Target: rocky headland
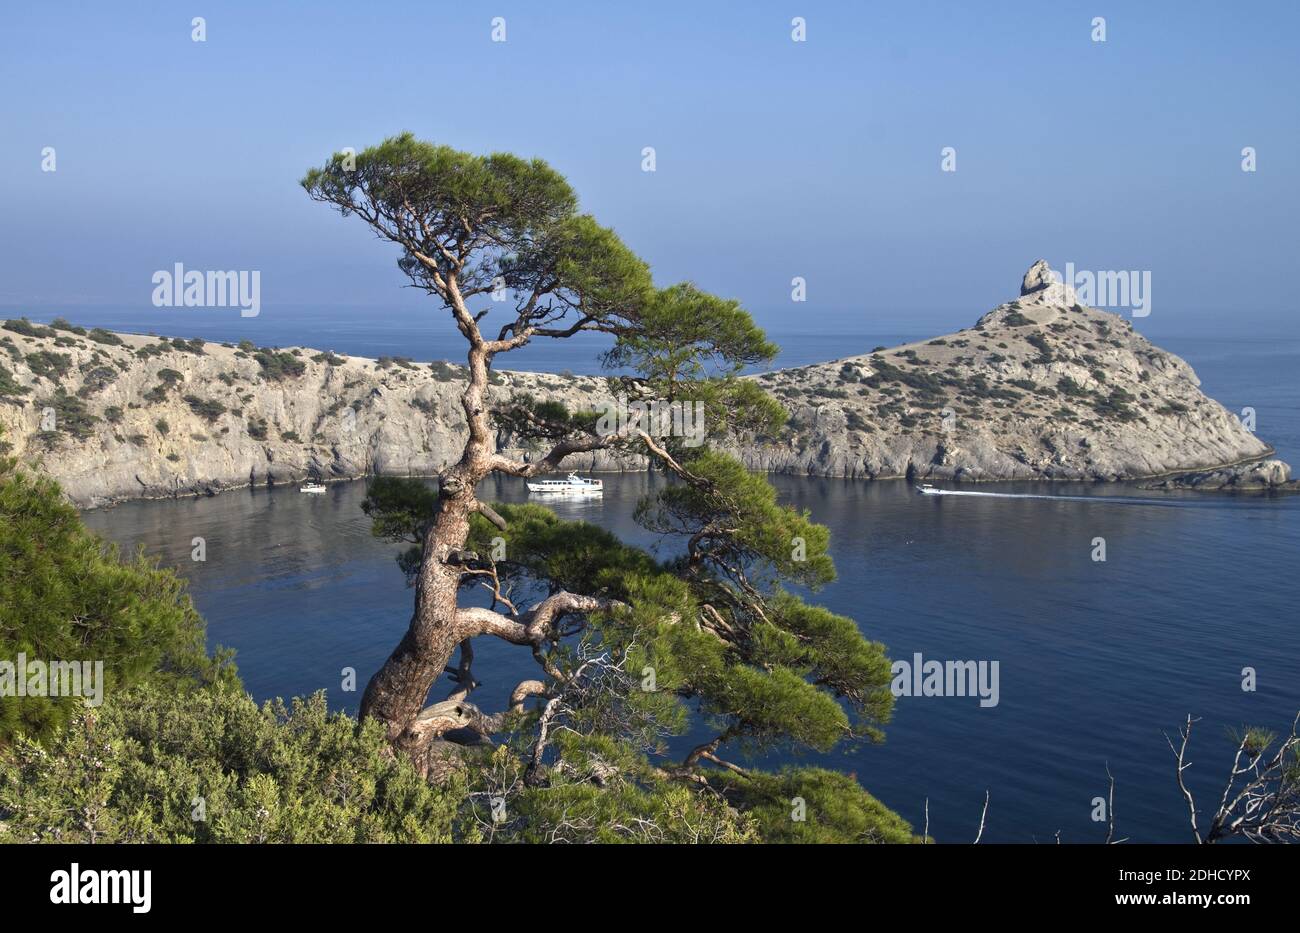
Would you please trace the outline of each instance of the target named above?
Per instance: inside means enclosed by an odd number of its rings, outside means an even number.
[[[908,477],[959,481],[1034,480],[1106,481],[1144,479],[1155,488],[1236,489],[1294,488],[1289,467],[1229,412],[1200,391],[1197,377],[1185,361],[1151,344],[1118,315],[1079,305],[1040,260],[1025,276],[1018,297],[982,315],[970,328],[920,342],[752,376],[791,413],[780,435],[732,440],[727,445],[755,470],[868,479]],[[350,357],[306,348],[266,348],[88,330],[59,320],[50,327],[21,319],[5,322],[0,340],[0,448],[56,477],[74,502],[91,507],[131,498],[208,494],[233,487],[381,474],[432,475],[459,456],[466,433],[458,398],[464,369],[451,363]],[[494,373],[492,391],[500,403],[517,391],[587,410],[612,396],[604,377],[508,372]],[[643,470],[642,459],[602,453],[571,457],[574,470]],[[497,445],[518,454],[514,438],[503,429]]]

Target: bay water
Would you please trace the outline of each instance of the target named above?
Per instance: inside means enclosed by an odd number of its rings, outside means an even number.
[[[1188,782],[1204,806],[1212,807],[1230,767],[1234,733],[1251,724],[1285,732],[1300,706],[1300,497],[1145,492],[1128,485],[997,483],[980,490],[1069,496],[1064,499],[917,496],[908,484],[773,475],[780,498],[830,527],[839,579],[811,597],[856,621],[896,659],[997,661],[997,704],[981,705],[979,697],[899,697],[884,743],[823,755],[770,755],[768,764],[813,763],[855,773],[865,787],[920,829],[928,803],[930,834],[945,842],[968,842],[975,837],[988,791],[987,842],[1097,842],[1107,833],[1092,815],[1113,774],[1118,835],[1140,842],[1178,842],[1192,839],[1165,735],[1174,736],[1188,714],[1197,716]],[[131,503],[84,514],[90,527],[128,548],[140,547],[187,577],[213,643],[233,647],[245,686],[259,699],[325,690],[333,707],[355,712],[360,690],[399,639],[409,620],[413,598],[394,562],[399,546],[374,539],[361,509],[365,480],[309,497],[289,488],[232,491],[213,498]],[[1254,408],[1258,432],[1284,458],[1300,465],[1300,341],[1213,339],[1161,340],[1195,366],[1206,391],[1234,411]],[[666,556],[677,546],[634,525],[631,510],[662,478],[606,474],[603,499],[556,503],[561,516],[593,521]],[[488,711],[501,708],[513,684],[536,671],[526,650],[481,638],[474,671],[484,684],[473,698]],[[369,322],[364,335],[258,341],[323,347],[358,354],[456,358],[455,346],[393,332],[375,338]],[[834,359],[922,335],[777,335],[786,365]],[[511,368],[595,372],[598,347],[560,343]],[[480,495],[500,501],[526,501],[523,483],[504,477],[487,483]],[[207,560],[191,561],[193,538],[205,538]],[[357,693],[341,690],[345,667],[356,670]],[[1243,690],[1245,668],[1255,671],[1256,690]],[[1094,560],[1096,538],[1106,541],[1106,561]]]

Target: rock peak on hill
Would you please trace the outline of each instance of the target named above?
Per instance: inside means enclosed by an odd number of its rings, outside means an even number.
[[[1019,295],[1024,296],[1048,287],[1056,281],[1055,277],[1046,260],[1040,259],[1034,262],[1024,275]]]
[[[1076,303],[1076,295],[1050,267],[1046,260],[1039,259],[1032,264],[1023,277],[1020,289],[1020,297],[1028,301],[1040,304],[1064,306],[1068,307]]]
[[[1273,451],[1219,404],[1201,393],[1196,375],[1184,360],[1149,343],[1122,315],[1084,306],[1041,258],[1023,275],[1019,297],[987,311],[971,328],[910,344],[756,377],[792,413],[786,436],[738,449],[749,465],[770,471],[877,478],[902,476],[967,481],[1035,479],[1090,481],[1151,478],[1247,463],[1241,488],[1277,487],[1285,483],[1290,468],[1279,461],[1259,465]]]

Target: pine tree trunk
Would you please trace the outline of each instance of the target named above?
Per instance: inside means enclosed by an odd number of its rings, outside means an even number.
[[[479,339],[471,339],[469,358],[469,381],[460,399],[470,431],[461,460],[441,475],[438,510],[424,538],[421,568],[416,583],[415,608],[406,634],[366,687],[359,714],[383,722],[390,743],[411,757],[423,774],[428,772],[427,748],[436,733],[419,722],[430,688],[447,667],[459,643],[466,635],[457,624],[458,597],[461,568],[447,559],[452,553],[463,549],[468,540],[470,515],[476,510],[475,487],[491,470],[492,445],[485,402],[490,356]],[[458,293],[455,300],[463,312]]]
[[[474,491],[472,486],[441,497],[439,513],[426,535],[423,560],[418,577],[413,616],[404,637],[369,683],[363,696],[360,715],[377,719],[384,724],[390,742],[416,755],[420,751],[411,744],[419,742],[419,736],[406,735],[423,708],[431,686],[444,671],[461,639],[455,623],[460,570],[444,561],[448,554],[463,547],[467,539]]]

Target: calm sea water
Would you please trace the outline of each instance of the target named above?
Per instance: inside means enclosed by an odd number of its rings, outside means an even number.
[[[1300,584],[1293,566],[1300,547],[1300,498],[1144,493],[1125,486],[1055,486],[1048,490],[1089,501],[918,497],[902,482],[877,483],[781,476],[771,478],[782,499],[830,526],[840,578],[814,598],[854,619],[895,658],[998,661],[1000,695],[997,707],[981,708],[976,698],[900,698],[884,744],[808,760],[856,773],[867,788],[919,827],[928,797],[931,832],[945,842],[973,839],[987,788],[991,798],[985,840],[1086,842],[1104,839],[1105,827],[1090,820],[1093,798],[1107,794],[1106,766],[1116,778],[1118,833],[1138,841],[1178,842],[1190,839],[1163,732],[1174,733],[1188,712],[1198,716],[1189,784],[1206,805],[1219,790],[1233,749],[1229,732],[1248,724],[1284,729],[1300,707]],[[362,686],[398,640],[409,619],[412,595],[392,560],[398,547],[374,540],[360,508],[363,481],[306,497],[291,489],[230,492],[211,499],[129,504],[85,515],[90,526],[127,546],[140,546],[187,576],[213,642],[233,646],[245,684],[258,699],[326,689],[335,707],[354,711],[359,694],[340,691],[341,668],[354,667]],[[1195,365],[1207,391],[1233,409],[1255,408],[1259,434],[1300,464],[1300,343],[1279,341],[1161,341]],[[603,501],[559,503],[561,515],[595,521],[644,546],[670,549],[631,522],[633,505],[660,480],[635,475],[607,477]],[[527,652],[486,638],[478,649],[476,672],[486,683],[474,697],[487,709],[500,708],[513,684],[534,669]],[[897,342],[906,336],[775,337],[786,345],[786,364],[830,359]],[[357,344],[306,339],[258,342],[303,343],[354,353],[446,356],[396,336],[368,351]],[[553,370],[592,371],[591,352],[539,358],[527,365]],[[519,482],[501,479],[482,494],[506,502],[527,497]],[[207,562],[190,561],[192,537],[207,539]],[[1258,671],[1258,691],[1241,690],[1242,668]],[[1005,484],[984,489],[1043,493],[1041,485]],[[1107,539],[1107,562],[1090,559],[1096,536]]]

